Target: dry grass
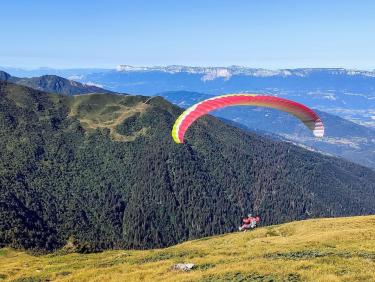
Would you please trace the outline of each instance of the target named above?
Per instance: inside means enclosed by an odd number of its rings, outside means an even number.
[[[312,220],[289,223],[283,225],[260,228],[251,232],[229,234],[192,241],[165,249],[142,251],[111,251],[95,254],[54,254],[39,256],[34,256],[7,248],[0,250],[0,280],[37,281],[53,280],[60,281],[375,281],[375,216]],[[197,267],[189,272],[182,272],[170,269],[172,265],[181,262],[193,262]]]

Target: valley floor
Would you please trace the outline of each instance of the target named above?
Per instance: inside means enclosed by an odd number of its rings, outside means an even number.
[[[260,228],[252,232],[228,234],[188,242],[164,249],[141,251],[118,250],[92,254],[64,254],[60,252],[39,256],[33,256],[26,253],[7,248],[0,249],[0,281],[162,281],[354,281],[375,281],[375,216],[366,216],[329,219],[321,219],[302,221],[280,225]],[[172,266],[177,263],[191,263],[197,266],[189,272],[173,270]]]

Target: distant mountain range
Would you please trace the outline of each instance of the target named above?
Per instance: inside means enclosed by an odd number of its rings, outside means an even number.
[[[226,93],[247,92],[264,93],[292,99],[323,111],[340,116],[344,118],[363,125],[375,128],[375,71],[350,70],[339,68],[310,68],[271,70],[236,66],[228,67],[200,67],[178,66],[154,67],[136,67],[125,65],[121,65],[114,69],[78,69],[60,70],[42,69],[26,71],[17,69],[10,71],[16,75],[32,76],[50,73],[55,74],[84,83],[90,83],[115,92],[150,95],[167,91],[184,91],[199,92],[214,95]]]
[[[81,94],[94,93],[110,93],[113,91],[106,90],[91,84],[87,83],[82,83],[71,80],[66,79],[55,75],[44,75],[39,77],[25,78],[21,78],[13,76],[3,71],[0,71],[0,81],[6,81],[15,83],[21,85],[30,87],[34,89],[55,93],[67,95]]]
[[[200,67],[179,65],[159,66],[144,66],[118,65],[115,69],[101,68],[82,68],[60,69],[44,67],[31,69],[16,68],[12,67],[0,66],[1,69],[18,76],[26,76],[24,77],[39,76],[49,74],[59,75],[63,76],[82,75],[93,73],[97,73],[114,71],[123,72],[153,72],[157,71],[169,73],[193,73],[206,75],[216,73],[221,73],[221,76],[243,75],[254,76],[305,76],[318,72],[327,72],[336,75],[361,75],[371,77],[375,77],[375,69],[371,71],[367,70],[363,70],[339,68],[307,68],[285,69],[279,69],[275,70],[260,68],[253,68],[241,66],[217,67]]]
[[[207,116],[196,122],[188,132],[184,144],[175,144],[170,135],[171,128],[181,109],[160,97],[105,94],[76,95],[72,96],[52,94],[3,81],[0,84],[0,198],[0,246],[39,250],[52,250],[71,244],[80,252],[88,252],[111,248],[150,248],[167,246],[184,240],[236,230],[242,215],[250,211],[261,214],[263,224],[277,223],[308,218],[375,213],[375,171],[344,160],[309,151],[289,143],[269,139],[228,125],[211,116]]]
[[[202,79],[203,81],[216,79],[221,77],[228,78],[235,75],[243,75],[259,77],[284,76],[284,77],[293,76],[305,77],[315,73],[324,71],[334,75],[359,75],[371,77],[375,77],[375,71],[367,71],[338,68],[311,68],[289,69],[272,70],[259,68],[251,68],[240,66],[218,67],[197,67],[178,65],[145,67],[138,67],[127,65],[118,65],[115,71],[124,72],[154,72],[156,71],[170,73],[184,73],[201,74],[203,75]]]
[[[46,67],[34,68],[29,69],[23,68],[0,66],[0,70],[11,74],[17,77],[34,77],[46,75],[55,75],[66,78],[71,77],[93,73],[111,71],[111,69],[97,68],[82,68],[60,69]]]

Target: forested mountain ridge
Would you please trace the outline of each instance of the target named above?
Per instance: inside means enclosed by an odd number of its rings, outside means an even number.
[[[238,66],[224,67],[198,67],[182,66],[138,67],[122,65],[115,69],[48,69],[44,68],[31,70],[1,67],[5,70],[15,75],[28,77],[46,74],[54,74],[83,83],[95,83],[106,89],[116,92],[122,92],[136,94],[153,95],[167,91],[190,91],[204,93],[212,95],[221,95],[227,93],[264,93],[290,99],[369,127],[375,128],[374,112],[375,104],[375,71],[369,71],[338,68],[305,68],[270,70],[258,68],[250,68]]]
[[[375,212],[375,172],[349,162],[311,152],[284,142],[273,141],[229,126],[212,117],[205,117],[192,126],[186,136],[186,143],[182,145],[175,144],[170,135],[171,126],[181,110],[160,97],[130,96],[110,94],[91,94],[71,97],[47,93],[6,82],[0,82],[0,188],[0,244],[18,248],[52,250],[64,246],[69,240],[82,252],[113,248],[149,248],[166,246],[188,239],[232,231],[237,228],[241,216],[250,211],[261,214],[264,224],[283,222],[311,217],[370,214]]]
[[[243,107],[235,107],[217,111],[215,115],[240,123],[250,130],[262,131],[269,132],[283,136],[284,139],[289,140],[306,147],[336,156],[341,157],[357,163],[371,168],[375,168],[375,130],[369,128],[321,111],[319,111],[319,114],[327,126],[325,138],[317,140],[299,121],[285,113],[279,111],[267,109]],[[95,93],[112,93],[114,92],[94,86],[84,84],[54,75],[44,75],[39,77],[25,78],[17,78],[5,72],[0,71],[0,80],[7,81],[26,86],[42,91],[51,92],[67,95]],[[178,106],[185,107],[213,96],[201,93],[184,91],[170,91],[157,94]]]
[[[94,93],[112,93],[111,91],[89,84],[85,84],[54,75],[43,75],[39,77],[25,78],[21,78],[13,76],[5,72],[0,71],[0,81],[6,81],[33,88],[38,90],[55,93],[67,95],[81,94]]]

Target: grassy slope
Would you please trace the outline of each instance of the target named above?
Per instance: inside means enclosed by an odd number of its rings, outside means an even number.
[[[0,249],[0,279],[25,281],[41,281],[48,279],[63,281],[135,281],[139,280],[154,281],[160,280],[167,281],[280,281],[375,281],[375,216],[308,220],[261,228],[251,232],[229,234],[187,242],[176,246],[159,250],[139,251],[110,251],[94,254],[52,254],[40,256],[34,256],[10,249]],[[195,270],[188,272],[171,270],[172,265],[181,262],[192,262],[198,266]],[[19,278],[29,278],[29,280],[23,280]]]
[[[114,94],[109,95],[97,94],[91,94],[77,95],[73,97],[70,103],[70,110],[69,117],[76,117],[87,131],[105,128],[109,129],[111,138],[116,141],[134,141],[139,136],[146,135],[148,128],[143,128],[138,131],[128,135],[119,134],[117,130],[117,126],[121,125],[125,120],[143,112],[148,108],[148,105],[142,101],[137,101],[129,104],[129,100],[134,99],[134,97]]]

